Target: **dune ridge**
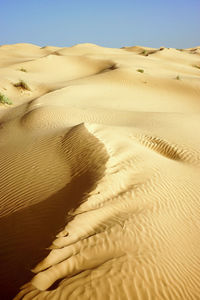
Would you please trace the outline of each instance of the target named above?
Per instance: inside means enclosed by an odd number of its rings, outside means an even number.
[[[199,205],[200,189],[199,181],[200,167],[200,138],[198,134],[200,106],[200,76],[198,47],[185,49],[134,47],[125,47],[121,49],[104,48],[97,45],[83,44],[62,48],[46,46],[41,48],[30,44],[2,45],[0,51],[2,59],[0,78],[0,92],[13,100],[13,105],[0,105],[0,208],[0,238],[1,250],[0,293],[3,299],[66,299],[199,299],[200,289],[200,209]],[[12,84],[22,79],[32,88],[28,91],[17,88]]]

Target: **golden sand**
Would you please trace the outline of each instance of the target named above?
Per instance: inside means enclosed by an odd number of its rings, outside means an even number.
[[[105,48],[91,44],[82,44],[71,47],[39,47],[28,43],[0,46],[0,93],[12,100],[12,105],[0,104],[0,268],[0,299],[78,299],[119,300],[199,299],[200,291],[200,84],[200,47],[181,50],[164,48],[156,49],[144,47],[127,47],[120,49]]]

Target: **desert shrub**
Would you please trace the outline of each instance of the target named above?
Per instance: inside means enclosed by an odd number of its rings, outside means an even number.
[[[148,55],[148,51],[147,50],[143,50],[140,54],[146,56]]]
[[[12,102],[9,98],[4,95],[5,94],[0,93],[0,103],[5,104],[11,105],[12,103]]]
[[[20,81],[12,85],[16,86],[14,87],[19,87],[25,90],[29,90],[30,91],[31,90],[27,83],[25,81],[21,80]]]
[[[20,68],[20,71],[25,72],[26,72],[28,71],[24,68]]]
[[[144,73],[144,70],[142,69],[137,69],[137,72]]]
[[[180,76],[178,74],[176,77],[176,80],[180,80]]]

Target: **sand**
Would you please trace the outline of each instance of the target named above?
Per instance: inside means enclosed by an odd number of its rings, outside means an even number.
[[[13,101],[12,105],[0,104],[0,291],[1,299],[90,299],[109,300],[199,299],[200,292],[200,126],[200,47],[185,49],[134,47],[125,47],[121,49],[104,48],[93,44],[81,44],[71,47],[39,47],[30,43],[0,46],[0,92]]]

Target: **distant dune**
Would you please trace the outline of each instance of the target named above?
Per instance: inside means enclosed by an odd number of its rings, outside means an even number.
[[[91,44],[82,44],[64,48],[47,46],[42,48],[30,44],[0,45],[0,235],[0,299],[18,299],[121,300],[200,299],[200,108],[200,47],[184,49],[139,47],[105,48]]]

